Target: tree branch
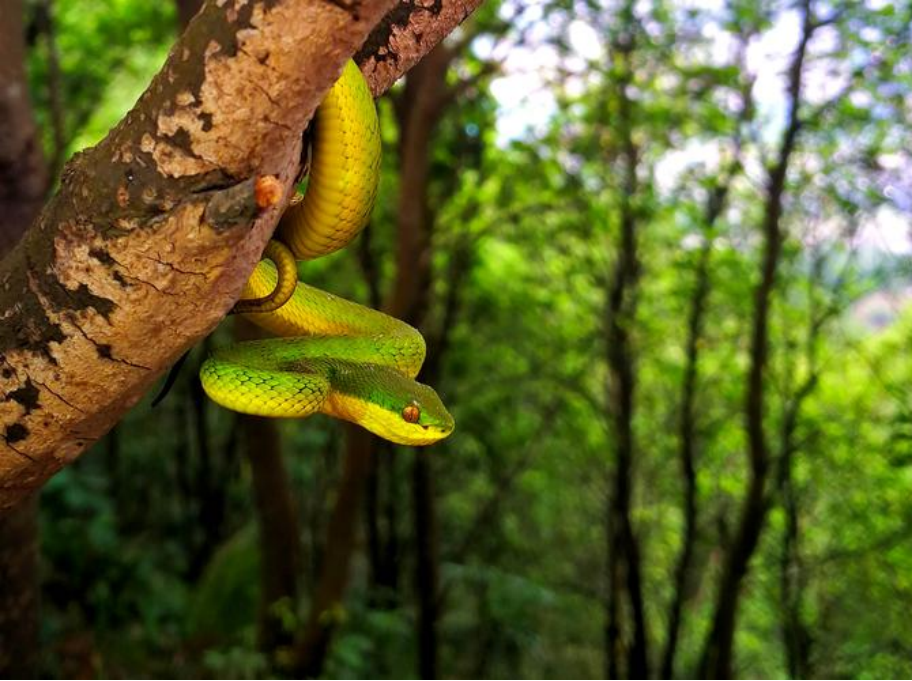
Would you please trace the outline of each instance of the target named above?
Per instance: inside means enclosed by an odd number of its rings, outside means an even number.
[[[368,37],[354,58],[367,77],[374,95],[378,96],[391,86],[394,81],[413,66],[479,6],[484,0],[402,0],[387,13]]]

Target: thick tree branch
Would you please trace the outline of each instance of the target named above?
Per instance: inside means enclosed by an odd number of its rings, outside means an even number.
[[[103,435],[146,391],[165,367],[214,328],[233,304],[273,230],[284,205],[256,205],[256,179],[274,175],[287,190],[298,171],[301,133],[347,58],[373,36],[360,55],[373,90],[379,93],[470,11],[474,4],[443,0],[431,8],[388,0],[363,0],[343,7],[320,0],[266,0],[251,2],[209,1],[174,47],[165,66],[125,119],[97,146],[75,157],[65,168],[60,189],[18,247],[0,266],[0,439],[0,508],[8,508]],[[389,29],[385,43],[369,31],[385,16]],[[398,58],[397,45],[411,41]]]

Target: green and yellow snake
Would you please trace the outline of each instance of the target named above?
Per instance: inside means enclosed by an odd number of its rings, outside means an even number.
[[[249,279],[235,311],[280,337],[242,343],[216,350],[201,366],[200,377],[207,395],[221,406],[243,413],[274,417],[305,417],[318,412],[353,422],[392,442],[409,445],[428,445],[448,436],[455,426],[452,418],[433,389],[414,380],[425,358],[425,342],[419,331],[394,318],[298,282],[295,259],[311,260],[336,251],[348,244],[367,223],[377,192],[379,175],[380,135],[375,105],[360,70],[350,61],[316,112],[308,186],[304,199],[287,210],[279,224],[278,239],[270,242],[261,261]]]

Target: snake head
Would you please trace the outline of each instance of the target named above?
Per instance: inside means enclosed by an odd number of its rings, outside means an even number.
[[[324,409],[326,413],[358,424],[375,434],[394,443],[411,446],[430,445],[449,436],[454,429],[455,423],[434,389],[410,379],[391,368],[371,365],[364,367],[349,367],[347,371],[336,371],[333,380],[334,392],[330,394]]]
[[[423,446],[432,444],[449,436],[454,429],[455,423],[453,418],[446,409],[436,392],[430,387],[411,380],[403,381],[402,392],[394,391],[384,397],[384,405],[370,418],[364,418],[360,423],[370,431],[394,443],[412,446]],[[397,399],[390,400],[394,395]]]
[[[399,414],[403,424],[396,424],[396,428],[389,428],[396,433],[388,438],[400,444],[415,445],[427,445],[447,437],[454,429],[454,421],[433,389],[423,384],[413,383],[409,390],[415,394],[405,405]],[[397,436],[401,439],[392,439]]]

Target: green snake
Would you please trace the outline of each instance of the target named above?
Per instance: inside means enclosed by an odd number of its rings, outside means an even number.
[[[241,343],[215,350],[199,369],[202,386],[211,399],[229,409],[257,416],[302,418],[319,412],[353,422],[394,443],[426,446],[448,436],[455,426],[452,418],[433,389],[414,380],[425,358],[425,342],[419,331],[394,318],[297,281],[296,260],[311,260],[343,248],[360,232],[369,219],[379,183],[380,135],[376,109],[368,87],[356,64],[349,62],[315,114],[308,185],[304,199],[290,207],[279,222],[278,239],[271,241],[246,285],[235,311],[279,337]]]

